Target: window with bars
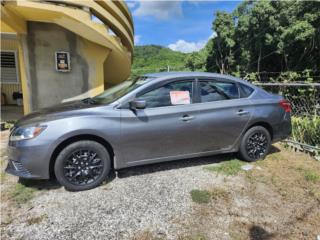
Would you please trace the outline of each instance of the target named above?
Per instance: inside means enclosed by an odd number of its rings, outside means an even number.
[[[19,83],[18,75],[17,62],[17,53],[14,51],[1,51],[1,55],[0,59],[1,63],[1,70],[0,68],[1,74],[1,83]]]

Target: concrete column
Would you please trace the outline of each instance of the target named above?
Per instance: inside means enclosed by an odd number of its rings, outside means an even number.
[[[29,68],[29,53],[26,38],[26,34],[18,34],[18,54],[20,74],[20,78],[23,96],[23,99],[24,115],[33,111],[32,107],[31,94],[31,84]]]

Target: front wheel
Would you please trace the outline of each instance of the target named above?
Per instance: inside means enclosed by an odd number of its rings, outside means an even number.
[[[75,191],[79,191],[91,189],[101,184],[106,178],[110,170],[110,157],[108,152],[103,145],[94,141],[90,141],[84,140],[75,142],[67,146],[61,151],[56,160],[54,168],[55,173],[56,177],[60,184],[64,186],[68,190]]]
[[[268,153],[270,149],[271,143],[271,139],[270,134],[268,130],[261,126],[255,126],[247,130],[247,131],[242,138],[239,151],[240,158],[241,158],[246,161],[252,162],[256,161],[260,159],[264,159],[265,157]]]

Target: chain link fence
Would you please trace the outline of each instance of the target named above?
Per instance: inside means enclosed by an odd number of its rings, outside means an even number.
[[[283,95],[291,103],[292,109],[292,135],[287,141],[286,139],[287,144],[295,149],[309,152],[318,159],[320,159],[320,83],[254,83],[254,84],[263,88],[267,91]]]

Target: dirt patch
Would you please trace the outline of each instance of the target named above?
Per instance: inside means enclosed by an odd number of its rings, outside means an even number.
[[[228,239],[315,239],[320,233],[320,216],[319,185],[318,178],[320,175],[320,167],[319,163],[307,155],[300,153],[295,153],[288,151],[278,144],[277,149],[264,160],[254,163],[252,170],[239,172],[237,177],[225,177],[225,186],[229,190],[228,198],[224,197],[212,199],[210,204],[204,205],[195,204],[192,219],[190,223],[193,229],[203,233],[209,239],[221,238],[223,236]],[[220,229],[221,232],[217,235],[217,231],[211,229]]]

